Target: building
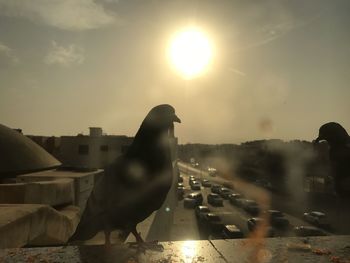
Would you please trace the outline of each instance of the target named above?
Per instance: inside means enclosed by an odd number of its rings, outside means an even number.
[[[46,151],[52,155],[57,158],[59,156],[60,138],[60,137],[51,136],[47,136],[29,135],[25,135],[29,138],[46,150]]]
[[[126,151],[127,147],[132,143],[133,139],[132,137],[112,135],[104,135],[101,128],[97,127],[90,127],[90,131],[89,135],[78,134],[77,136],[62,136],[60,139],[59,153],[57,157],[65,167],[84,168],[91,169],[102,168],[109,164],[119,156]]]

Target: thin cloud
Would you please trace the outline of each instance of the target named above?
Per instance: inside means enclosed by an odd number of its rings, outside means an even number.
[[[114,14],[105,10],[102,4],[99,4],[92,0],[32,0],[28,1],[16,0],[0,0],[0,16],[17,17],[28,19],[36,23],[44,24],[50,26],[64,30],[77,31],[93,29],[103,27],[118,22],[119,18]]]
[[[229,71],[241,76],[243,77],[247,76],[245,75],[247,74],[239,70],[232,67],[228,68]]]
[[[84,51],[82,48],[74,44],[72,44],[66,47],[58,45],[55,41],[52,41],[52,45],[51,49],[44,59],[44,62],[49,65],[56,64],[66,67],[70,67],[70,66],[82,64],[85,60]]]
[[[294,18],[284,21],[280,23],[271,24],[267,24],[260,28],[256,34],[258,36],[256,41],[247,45],[239,49],[235,52],[243,51],[248,49],[257,47],[262,46],[268,44],[273,41],[280,38],[297,29],[305,26],[319,19],[324,13],[320,13],[306,20],[303,20],[298,18]]]
[[[119,3],[119,0],[102,0],[103,2],[110,3]]]
[[[19,63],[19,59],[18,58],[14,53],[13,49],[12,49],[6,45],[0,42],[0,65],[13,65]]]

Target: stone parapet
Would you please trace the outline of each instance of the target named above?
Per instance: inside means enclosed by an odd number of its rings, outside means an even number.
[[[0,184],[0,204],[45,204],[53,206],[73,204],[75,196],[74,193],[74,183],[73,179],[65,178],[49,181],[28,182],[9,184]]]
[[[0,204],[0,248],[22,247],[26,245],[57,245],[66,243],[69,238],[74,232],[79,220],[79,208],[73,206],[69,206],[61,209],[61,211],[55,209],[47,205],[29,204]]]

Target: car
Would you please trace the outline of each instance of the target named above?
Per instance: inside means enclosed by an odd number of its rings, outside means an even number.
[[[251,200],[247,199],[243,201],[243,209],[249,213],[253,215],[257,215],[258,214],[260,210],[258,204],[253,200]]]
[[[189,198],[195,199],[198,203],[198,205],[201,205],[203,201],[203,197],[201,193],[199,192],[194,192],[187,195],[188,199]]]
[[[232,192],[229,188],[223,187],[222,186],[219,190],[219,193],[222,198],[227,199],[228,199],[229,194],[233,193]]]
[[[184,193],[185,187],[183,186],[178,186],[177,188],[177,192],[179,192]]]
[[[254,217],[247,220],[247,226],[250,232],[255,231],[256,228],[260,226],[258,225],[262,225],[263,219],[256,217]],[[268,237],[272,237],[276,234],[275,233],[272,227],[268,226],[266,226],[266,236]]]
[[[199,218],[203,215],[210,212],[210,209],[206,206],[198,206],[196,207],[195,208],[195,214],[197,218]]]
[[[203,187],[211,187],[211,182],[209,180],[205,179],[203,179],[202,182]]]
[[[237,203],[237,199],[241,198],[242,196],[241,194],[235,193],[231,193],[228,197],[229,200],[231,204],[236,205]]]
[[[215,233],[219,233],[221,232],[223,228],[223,224],[219,215],[210,212],[203,215],[200,221],[200,223],[207,229],[205,230],[210,230],[210,232]]]
[[[215,213],[209,212],[210,213],[205,213],[203,219],[204,221],[211,222],[221,222],[221,219],[219,215]]]
[[[190,175],[188,181],[190,185],[191,181],[196,180],[196,178],[192,175]]]
[[[213,177],[217,175],[217,170],[215,168],[209,167],[208,168],[208,174]]]
[[[179,182],[177,186],[180,187],[184,187],[184,184]]]
[[[256,217],[252,217],[254,218],[251,218],[247,220],[247,224],[249,231],[254,231],[258,224],[262,224],[260,223],[264,220],[263,219]]]
[[[230,239],[239,238],[243,238],[243,234],[241,230],[235,225],[224,225],[222,232],[222,235],[224,239]]]
[[[201,193],[197,192],[196,193],[192,193],[188,194],[184,200],[184,207],[189,208],[193,208],[197,206],[202,205],[203,199],[203,197]]]
[[[282,212],[278,210],[275,210],[271,209],[264,212],[266,213],[271,217],[284,217],[284,216],[283,212]]]
[[[191,185],[191,189],[194,190],[201,190],[201,186],[199,182],[197,181],[193,181],[193,183]]]
[[[320,212],[316,211],[311,211],[313,212],[307,212],[303,214],[303,219],[308,222],[317,226],[329,226],[329,223],[325,214],[325,213]]]
[[[216,185],[212,185],[211,188],[211,192],[214,193],[219,194],[219,191],[222,186],[220,185],[214,184]]]
[[[192,184],[195,184],[193,183],[198,182],[197,179],[191,179],[189,183],[190,186],[192,186]]]
[[[241,207],[243,207],[244,203],[246,200],[247,199],[241,198],[237,198],[235,202],[236,206]]]
[[[277,210],[268,210],[264,212],[267,213],[270,219],[270,221],[271,225],[277,228],[285,228],[289,227],[290,224],[288,219],[284,217],[284,215],[281,211]]]
[[[312,236],[323,236],[327,235],[324,231],[316,227],[310,226],[298,226],[294,228],[294,231],[296,235],[301,237]]]
[[[267,180],[261,179],[259,179],[255,181],[255,184],[270,190],[272,189],[272,185],[271,182],[270,182]]]
[[[212,205],[215,206],[223,206],[223,200],[219,195],[214,193],[211,193],[207,195],[207,202]]]
[[[178,198],[179,200],[183,199],[183,197],[185,190],[184,186],[178,186],[177,188],[177,192]]]

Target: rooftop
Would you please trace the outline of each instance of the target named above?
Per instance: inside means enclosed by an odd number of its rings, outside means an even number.
[[[61,163],[41,147],[31,140],[19,132],[10,128],[0,124],[0,178],[15,176],[20,174],[37,171],[49,169],[57,167],[61,165]]]

